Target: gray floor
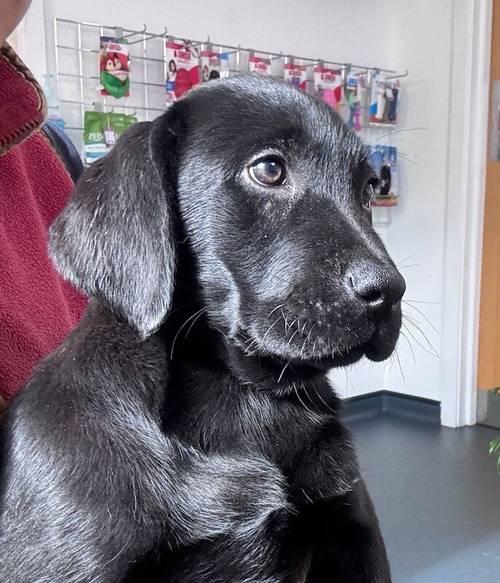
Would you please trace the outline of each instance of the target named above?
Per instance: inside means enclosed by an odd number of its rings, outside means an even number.
[[[488,444],[491,438],[500,435],[500,431],[480,426],[455,430],[442,428],[429,422],[397,417],[387,412],[370,418],[356,419],[348,422],[357,443],[362,470],[375,504],[387,545],[395,583],[500,583],[500,479],[494,459],[488,456]]]

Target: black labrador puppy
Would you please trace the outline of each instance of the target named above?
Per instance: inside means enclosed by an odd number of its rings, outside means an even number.
[[[203,583],[389,583],[390,573],[379,525],[360,475],[350,436],[339,420],[339,403],[323,374],[330,368],[354,363],[364,355],[373,360],[386,359],[396,346],[401,320],[400,301],[406,285],[370,224],[370,201],[376,180],[360,142],[328,106],[279,81],[249,76],[210,82],[188,94],[154,122],[137,124],[121,138],[113,151],[86,170],[69,203],[51,229],[50,246],[58,270],[92,299],[83,321],[51,356],[44,360],[7,412],[2,431],[0,581],[7,583],[136,582]]]

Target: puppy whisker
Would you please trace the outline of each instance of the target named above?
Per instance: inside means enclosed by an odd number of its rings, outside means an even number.
[[[312,382],[311,385],[313,389],[314,389],[315,393],[323,404],[333,413],[335,414],[337,412],[330,406],[329,406],[320,394],[316,387]],[[308,394],[307,390],[306,393],[307,394]]]
[[[439,305],[442,303],[438,301],[437,301],[417,300],[405,298],[407,299],[403,300],[407,303],[412,304],[416,303],[420,304]]]
[[[290,363],[291,362],[287,362],[284,366],[281,372],[281,373],[278,378],[277,383],[278,384],[279,384],[286,370]]]
[[[407,323],[412,325],[421,335],[429,346],[430,347],[435,350],[433,344],[425,333],[422,329],[421,324],[416,317],[406,312],[402,314],[403,318]],[[439,331],[434,327],[433,328],[432,323],[428,322],[431,327],[435,333],[439,335]]]
[[[267,318],[268,318],[277,310],[284,307],[284,304],[281,304],[277,306],[268,313]]]
[[[300,396],[299,392],[295,384],[296,383],[292,383],[292,386],[299,401],[304,408],[311,416],[315,416],[314,412],[310,409],[307,406]],[[303,384],[301,381],[301,385],[303,388]]]
[[[204,309],[199,311],[199,312],[195,318],[193,320],[190,325],[185,334],[185,338],[187,338],[189,334],[198,320],[203,316],[203,314],[207,312],[208,311],[208,307]]]
[[[412,324],[426,339],[429,345],[428,347],[423,344],[416,337],[409,328],[404,321],[402,323],[405,329],[418,346],[420,347],[429,354],[439,359],[439,355],[434,347],[430,342],[422,331],[413,323],[407,320],[407,322]]]
[[[306,346],[310,339],[311,334],[314,329],[315,325],[313,325],[306,338],[303,343],[302,349],[301,349],[300,353],[300,357],[302,357]]]
[[[186,325],[194,318],[204,311],[206,311],[207,308],[204,307],[197,311],[185,320],[185,321],[180,327],[175,335],[173,340],[170,355],[170,359],[172,360],[173,359],[173,355],[176,342],[179,335]]]
[[[416,364],[416,360],[414,352],[413,347],[410,342],[408,338],[404,333],[403,331],[400,331],[400,334],[402,338],[406,341],[410,350],[412,357],[412,359],[415,366]]]
[[[401,376],[404,382],[406,381],[403,371],[397,347],[396,348],[394,353],[397,360]]]
[[[378,141],[388,137],[392,138],[393,136],[401,134],[404,134],[417,131],[429,131],[429,128],[423,127],[415,127],[413,128],[409,128],[394,130],[381,135],[376,138],[375,137],[375,141]]]
[[[399,157],[405,160],[416,167],[421,167],[420,163],[416,161],[410,156],[403,151],[398,148],[398,157]]]
[[[407,301],[406,300],[402,300],[402,304],[403,303],[409,308],[410,308],[416,312],[424,318],[424,319],[434,331],[438,334],[440,334],[438,330],[433,324],[423,311],[418,308]]]
[[[275,326],[277,322],[281,320],[282,318],[280,315],[268,328],[262,339],[260,343],[261,347],[262,348],[265,341],[268,335],[271,331],[274,326]]]
[[[285,334],[287,333],[288,329],[287,320],[286,316],[283,311],[283,309],[281,309],[281,313],[284,321],[284,328]]]
[[[288,341],[288,345],[290,346],[292,341],[294,337],[299,331],[299,329],[297,329],[291,336],[289,340]]]

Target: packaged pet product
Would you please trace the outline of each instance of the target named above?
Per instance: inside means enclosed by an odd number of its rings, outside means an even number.
[[[221,53],[219,54],[220,66],[220,77],[223,78],[229,77],[231,73],[231,57],[230,53]]]
[[[344,100],[347,107],[344,120],[348,126],[356,132],[360,132],[363,128],[362,121],[362,107],[365,91],[365,76],[360,74],[348,73],[345,84],[344,93]]]
[[[306,66],[288,63],[284,65],[284,80],[299,88],[304,91],[306,91],[307,73]]]
[[[397,180],[398,176],[397,167],[397,148],[393,146],[381,145],[377,145],[370,148],[370,153],[371,163],[379,178],[380,182],[375,194],[375,198],[372,202],[372,206],[396,206],[398,203],[398,187]]]
[[[118,40],[112,37],[101,37],[100,42],[100,71],[101,95],[114,97],[118,99],[129,96],[130,83],[129,74],[130,67],[129,52],[126,40],[122,39]]]
[[[341,71],[335,70],[319,65],[314,68],[314,89],[315,95],[324,101],[333,108],[337,109],[342,99],[342,93],[343,83]]]
[[[263,75],[271,75],[271,63],[269,59],[265,59],[260,57],[252,56],[249,59],[249,71]]]
[[[173,102],[199,83],[200,78],[199,65],[199,56],[194,49],[186,43],[180,43],[171,41],[167,41],[166,46],[167,74],[166,85],[167,103]]]
[[[400,93],[400,85],[398,80],[395,81],[387,80],[382,73],[378,73],[373,76],[371,88],[371,95],[369,111],[369,119],[370,125],[395,125],[397,122],[397,112]]]
[[[86,111],[84,115],[84,145],[85,163],[89,164],[107,154],[115,144],[117,139],[123,132],[138,121],[135,116],[119,113],[110,113],[95,111]]]
[[[201,71],[201,79],[203,83],[210,80],[217,79],[221,77],[221,61],[220,54],[216,52],[208,50],[201,51],[200,63]]]

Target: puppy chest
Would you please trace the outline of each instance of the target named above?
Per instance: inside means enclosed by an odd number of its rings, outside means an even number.
[[[309,449],[320,431],[321,419],[319,415],[313,422],[299,410],[293,407],[290,403],[278,401],[267,395],[260,395],[245,390],[240,392],[231,387],[226,391],[199,391],[188,386],[174,408],[167,412],[164,421],[164,427],[167,432],[176,434],[182,440],[207,453],[236,454],[251,454],[262,455],[274,462],[287,474],[297,459],[304,451]]]

